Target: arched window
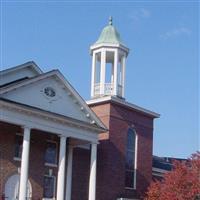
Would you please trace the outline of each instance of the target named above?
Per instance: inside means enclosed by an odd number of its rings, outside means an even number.
[[[9,200],[12,199],[18,199],[19,195],[19,188],[20,176],[19,174],[15,174],[10,176],[5,184],[5,189],[4,193],[6,198],[4,198]],[[30,182],[28,179],[28,182],[26,186],[27,188],[27,198],[25,199],[32,199],[32,187]]]
[[[126,167],[125,176],[125,187],[128,188],[135,188],[135,156],[136,138],[136,133],[134,129],[129,128],[128,131],[127,136],[126,153],[126,164],[125,169]]]

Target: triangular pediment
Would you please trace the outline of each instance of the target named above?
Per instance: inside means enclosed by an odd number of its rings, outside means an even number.
[[[53,71],[41,74],[33,78],[28,79],[10,86],[3,88],[0,93],[2,99],[3,98],[15,102],[29,106],[60,115],[64,116],[84,122],[89,123],[95,124],[99,127],[105,127],[102,123],[91,110],[84,101],[69,83],[64,77],[58,70],[53,70]]]

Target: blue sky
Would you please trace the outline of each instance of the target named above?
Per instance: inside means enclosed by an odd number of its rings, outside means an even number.
[[[125,96],[127,101],[157,112],[161,114],[160,119],[155,120],[154,137],[154,154],[164,156],[188,157],[192,153],[199,149],[200,144],[198,116],[199,110],[198,102],[199,98],[199,40],[198,13],[199,6],[197,1],[111,1],[89,1],[85,2],[61,1],[1,1],[1,69],[3,69],[21,64],[28,61],[33,60],[45,71],[57,68],[62,72],[80,94],[87,100],[90,98],[90,90],[91,58],[89,54],[89,48],[97,39],[103,27],[107,25],[109,16],[112,15],[114,25],[120,33],[123,41],[130,49],[130,53],[127,60],[126,92]]]

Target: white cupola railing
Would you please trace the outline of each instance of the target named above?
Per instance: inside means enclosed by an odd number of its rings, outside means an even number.
[[[104,90],[105,90],[103,95],[107,96],[111,96],[114,95],[114,84],[112,83],[105,83],[104,86]],[[94,86],[94,97],[98,97],[101,96],[100,91],[100,83],[95,83]],[[117,96],[122,96],[122,85],[119,85],[118,83],[117,92]]]

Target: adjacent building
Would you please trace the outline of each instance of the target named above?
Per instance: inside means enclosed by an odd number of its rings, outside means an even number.
[[[172,171],[174,167],[174,163],[175,161],[182,162],[187,162],[188,160],[186,159],[170,157],[165,157],[153,156],[152,172],[152,176],[153,180],[161,180],[163,179],[165,174],[168,172]]]

